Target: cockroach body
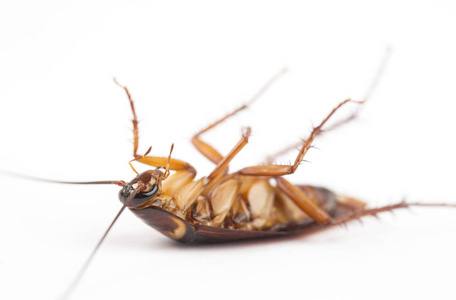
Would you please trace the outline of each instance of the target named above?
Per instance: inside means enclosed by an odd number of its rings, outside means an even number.
[[[28,176],[20,176],[32,179],[51,182],[75,184],[113,184],[121,186],[119,197],[122,207],[61,299],[69,298],[81,279],[93,258],[117,219],[126,208],[150,226],[173,240],[184,243],[214,243],[263,238],[274,238],[295,235],[303,235],[325,229],[367,216],[375,216],[379,213],[412,206],[456,206],[452,204],[440,203],[412,203],[402,202],[377,208],[368,209],[363,201],[337,194],[325,188],[307,185],[294,185],[285,179],[285,175],[293,174],[302,162],[316,137],[355,118],[358,110],[347,118],[339,121],[331,127],[325,126],[328,120],[343,106],[348,103],[363,104],[367,100],[378,81],[389,53],[387,51],[382,63],[363,101],[355,101],[348,99],[341,102],[313,129],[307,139],[283,150],[270,157],[265,164],[246,167],[231,174],[228,170],[229,163],[247,143],[251,132],[250,128],[245,128],[239,141],[227,155],[223,156],[212,146],[201,140],[200,136],[246,108],[267,90],[270,86],[285,70],[278,73],[248,102],[202,130],[193,136],[192,143],[201,154],[215,164],[213,171],[207,176],[196,179],[196,169],[187,162],[172,158],[173,144],[168,157],[149,156],[152,147],[143,155],[137,155],[139,141],[138,132],[138,123],[133,100],[128,89],[115,81],[127,94],[133,115],[133,158],[129,164],[138,176],[128,183],[121,181],[67,182],[40,179]],[[299,151],[293,164],[286,165],[273,164],[273,158],[297,147]],[[131,164],[136,161],[155,168],[139,174]]]
[[[180,242],[187,243],[203,243],[226,242],[249,239],[278,237],[295,234],[302,234],[309,233],[324,228],[324,225],[319,225],[305,214],[295,210],[296,215],[301,215],[300,219],[294,219],[283,223],[279,223],[262,230],[257,230],[251,229],[252,225],[248,226],[244,225],[244,229],[235,228],[241,223],[236,223],[236,217],[232,215],[227,216],[222,227],[207,225],[204,222],[196,221],[195,215],[198,203],[187,213],[178,212],[176,209],[174,214],[166,209],[163,200],[157,197],[153,202],[154,204],[140,209],[130,208],[133,213],[147,224],[168,237]],[[316,195],[319,206],[332,217],[350,215],[352,209],[348,207],[337,204],[336,195],[332,192],[324,188],[308,186],[299,186],[304,191],[310,192]],[[121,202],[125,202],[122,189],[119,195]],[[236,198],[240,201],[245,201],[239,193]],[[207,202],[206,198],[199,201]],[[288,199],[277,201],[290,201]],[[274,189],[270,192],[274,194]],[[288,205],[294,205],[289,202]],[[185,216],[181,217],[176,214]],[[281,217],[287,217],[283,215]]]
[[[134,140],[132,167],[133,160],[156,168],[140,174],[129,183],[124,185],[119,194],[120,201],[147,224],[176,241],[187,243],[199,243],[222,242],[247,239],[273,237],[307,233],[326,228],[368,215],[373,215],[381,211],[395,209],[397,205],[374,209],[365,209],[365,203],[350,197],[343,197],[323,188],[311,186],[296,186],[285,179],[284,175],[294,174],[316,137],[323,132],[323,127],[327,122],[341,107],[350,102],[362,105],[366,100],[361,101],[345,100],[335,107],[311,133],[306,140],[298,144],[300,150],[293,164],[287,165],[272,164],[270,158],[265,165],[246,167],[234,173],[228,173],[228,166],[230,162],[248,142],[251,128],[244,129],[240,140],[225,157],[214,148],[200,139],[201,135],[246,108],[262,94],[285,71],[283,70],[271,79],[249,102],[205,128],[193,136],[192,141],[197,150],[216,165],[213,171],[206,177],[196,179],[196,170],[188,162],[171,158],[173,146],[168,157],[148,156],[151,148],[143,155],[138,155],[138,124],[133,101],[127,88],[117,83],[127,94],[133,114],[133,126]],[[339,126],[355,117],[353,115],[335,125]],[[171,176],[169,171],[176,171]]]

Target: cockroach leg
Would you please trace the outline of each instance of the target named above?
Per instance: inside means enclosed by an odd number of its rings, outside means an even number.
[[[201,140],[199,137],[199,135],[195,135],[192,139],[191,141],[192,143],[199,152],[208,159],[215,164],[217,164],[223,159],[223,155],[218,152],[215,148]]]
[[[240,140],[229,153],[229,154],[224,157],[221,161],[219,161],[217,165],[207,178],[211,180],[218,177],[221,173],[224,173],[232,159],[236,156],[247,143],[251,133],[251,129],[248,127],[243,130],[242,136]]]
[[[174,147],[174,142],[171,146],[169,155],[168,156],[168,160],[165,168],[165,172],[163,178],[164,179],[165,179],[169,176],[170,172],[169,169],[170,171],[170,165],[171,155],[173,151]]]
[[[217,164],[223,159],[223,155],[218,152],[214,147],[201,140],[200,136],[204,133],[208,131],[232,117],[243,110],[244,110],[254,103],[258,98],[263,95],[276,80],[288,70],[284,68],[272,77],[252,98],[246,103],[242,105],[236,109],[232,112],[224,116],[215,122],[206,127],[194,135],[191,140],[192,143],[198,151],[208,159],[215,164]]]
[[[363,217],[368,216],[378,217],[377,214],[385,212],[392,212],[397,209],[423,206],[428,207],[455,207],[456,209],[456,204],[442,203],[421,203],[417,202],[411,203],[404,201],[394,204],[375,208],[367,209],[361,209],[354,212],[341,217],[337,217],[337,216],[333,219],[329,225],[342,225],[353,220],[357,220]]]
[[[196,174],[195,168],[188,163],[184,161],[170,158],[171,152],[168,157],[163,157],[147,156],[149,153],[152,147],[149,148],[147,152],[143,155],[138,155],[137,152],[139,143],[138,128],[138,122],[134,104],[130,93],[127,87],[122,85],[114,78],[115,84],[124,89],[126,93],[129,100],[133,116],[133,135],[134,139],[133,152],[134,159],[130,161],[130,166],[137,173],[133,167],[131,162],[136,161],[158,168],[165,168],[169,174],[169,170],[188,170],[191,172]],[[173,144],[172,148],[175,146]]]
[[[134,103],[132,99],[131,95],[127,87],[122,85],[114,78],[113,79],[114,83],[124,90],[129,100],[133,116],[132,122],[133,126],[133,134],[134,140],[133,138],[134,143],[133,148],[133,155],[135,158],[138,157],[137,153],[139,142],[138,127],[138,123],[137,116],[135,110]]]
[[[304,141],[300,150],[297,156],[293,165],[271,165],[273,164],[258,166],[254,166],[243,168],[236,173],[243,175],[250,176],[269,176],[273,177],[277,176],[281,176],[289,174],[293,174],[297,169],[301,163],[305,155],[310,148],[315,138],[322,132],[322,128],[325,124],[337,110],[345,104],[351,102],[359,104],[362,104],[366,101],[354,101],[350,99],[346,99],[337,105],[326,117],[320,124],[313,129],[308,139]]]
[[[323,130],[319,133],[319,137],[323,134],[336,129],[343,126],[344,125],[349,123],[357,118],[360,110],[358,107],[352,114],[345,118],[340,120],[328,127]],[[275,160],[276,158],[281,156],[295,149],[299,149],[299,148],[306,140],[302,141],[300,141],[296,143],[286,147],[269,156],[265,160],[267,164],[272,164]]]
[[[286,180],[282,177],[276,177],[277,184],[277,188],[284,193],[303,211],[316,221],[321,224],[327,224],[331,222],[331,217],[322,209],[309,198],[303,191],[303,190],[292,184]]]
[[[183,170],[187,170],[195,174],[196,174],[196,171],[194,167],[188,163],[184,161],[167,157],[144,156],[137,159],[135,160],[137,161],[153,167],[166,169],[176,171]]]

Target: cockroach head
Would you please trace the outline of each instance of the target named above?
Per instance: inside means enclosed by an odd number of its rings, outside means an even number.
[[[125,204],[128,198],[134,193],[138,190],[139,191],[134,197],[127,205],[127,207],[132,208],[136,208],[141,206],[148,201],[152,199],[157,195],[161,193],[161,183],[163,176],[163,172],[158,169],[154,170],[150,170],[139,174],[131,181],[122,188],[119,193],[119,198],[122,203]]]

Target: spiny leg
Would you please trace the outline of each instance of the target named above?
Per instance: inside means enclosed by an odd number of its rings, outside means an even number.
[[[321,208],[312,201],[310,199],[301,189],[285,180],[283,177],[277,177],[277,188],[288,196],[294,203],[319,224],[328,226],[341,225],[353,220],[358,220],[366,216],[372,216],[376,217],[380,213],[396,210],[396,209],[413,207],[417,206],[422,207],[452,207],[456,208],[456,204],[446,203],[421,203],[419,202],[411,203],[404,201],[395,204],[383,206],[375,208],[364,208],[365,203],[354,199],[350,199],[349,203],[340,203],[338,198],[338,205],[343,209],[333,217],[329,215]]]
[[[243,168],[236,173],[243,175],[252,176],[280,176],[294,173],[301,163],[305,155],[310,148],[315,138],[322,132],[322,128],[325,124],[337,110],[345,104],[351,102],[361,104],[365,101],[355,101],[348,99],[343,101],[332,110],[320,124],[313,129],[308,139],[303,143],[301,148],[295,160],[294,164],[290,165],[273,165],[271,164],[259,166],[254,166]]]
[[[337,215],[332,219],[330,223],[326,224],[317,224],[311,225],[307,224],[303,225],[302,230],[300,231],[303,235],[317,232],[321,230],[325,230],[331,227],[335,226],[346,225],[349,221],[359,220],[364,217],[369,216],[377,217],[378,219],[378,214],[385,212],[389,212],[394,211],[397,209],[414,207],[418,206],[435,207],[451,207],[456,208],[456,204],[442,203],[408,203],[404,201],[398,203],[370,209],[365,209],[357,210],[349,212],[341,212],[341,215],[338,217]]]
[[[372,216],[376,217],[380,213],[391,211],[402,208],[419,207],[451,207],[456,208],[456,204],[444,203],[419,203],[421,202],[410,203],[405,201],[401,201],[401,202],[394,204],[375,208],[358,210],[350,214],[345,215],[337,218],[337,217],[331,221],[330,225],[341,225],[353,220],[357,220],[363,217],[368,216]]]
[[[272,164],[276,159],[276,158],[286,154],[287,153],[295,149],[299,149],[299,147],[307,140],[303,140],[295,143],[282,149],[271,155],[267,156],[265,160],[267,164]],[[357,118],[358,117],[358,113],[361,109],[357,109],[354,113],[347,117],[335,123],[321,131],[320,130],[319,137],[323,134],[336,129],[344,125]]]
[[[215,127],[231,117],[232,117],[241,111],[247,108],[251,105],[266,92],[269,88],[280,76],[284,74],[287,70],[284,68],[272,77],[252,98],[246,103],[236,109],[232,112],[224,116],[215,122],[211,124],[194,135],[192,139],[192,143],[200,153],[215,164],[217,164],[223,159],[223,155],[221,154],[213,147],[200,139],[200,136],[204,133]]]
[[[363,101],[359,102],[347,99],[334,108],[318,126],[314,128],[309,138],[304,142],[298,155],[293,165],[271,165],[247,167],[237,172],[239,174],[251,176],[276,176],[277,184],[278,189],[285,193],[300,208],[319,224],[328,224],[332,223],[332,218],[322,209],[317,205],[303,192],[297,187],[287,181],[283,178],[278,176],[294,173],[302,161],[309,148],[311,147],[313,141],[322,130],[322,128],[331,117],[340,107],[349,102],[352,102],[360,104],[364,103]]]
[[[137,153],[139,141],[138,130],[138,123],[137,116],[135,110],[134,103],[132,99],[131,95],[127,87],[122,85],[119,83],[117,81],[114,77],[113,79],[114,81],[116,85],[117,85],[125,91],[130,103],[131,108],[133,116],[132,122],[133,124],[133,134],[134,140],[133,138],[134,143],[133,148],[133,155],[135,158],[138,157]]]
[[[139,141],[138,130],[138,122],[134,104],[133,100],[129,91],[127,87],[122,85],[114,78],[115,84],[124,89],[126,93],[129,100],[133,116],[132,122],[133,124],[133,135],[134,139],[133,152],[134,159],[132,161],[137,161],[158,168],[165,168],[169,171],[170,170],[187,170],[191,172],[196,174],[196,169],[188,163],[184,161],[170,158],[170,154],[168,157],[163,157],[147,156],[151,149],[151,148],[143,155],[138,155],[137,153]],[[132,165],[130,160],[130,167]],[[133,171],[135,169],[132,167]]]
[[[316,136],[322,133],[322,127],[337,109],[351,100],[346,100],[334,109],[321,124],[314,129],[307,140],[301,143],[290,146],[267,158],[267,163],[270,164],[266,166],[252,167],[243,169],[237,173],[248,175],[266,175],[275,174],[284,175],[288,173],[280,174],[282,172],[294,173],[301,162]],[[334,224],[343,220],[334,220],[323,210],[317,205],[300,189],[287,181],[282,177],[276,177],[277,188],[283,192],[299,207],[319,224]],[[301,145],[303,145],[295,161],[294,165],[290,166],[277,166],[271,165],[274,158],[287,152]],[[387,49],[377,72],[366,93],[365,100],[358,103],[364,103],[370,96],[377,85],[383,71],[386,65],[387,60],[390,54],[390,49]],[[333,130],[349,122],[357,117],[360,109],[358,108],[355,112],[348,117],[336,123],[332,126],[326,129],[325,131]],[[358,205],[357,210],[362,210],[364,203],[358,201]],[[364,212],[374,212],[376,211],[364,210]]]
[[[364,97],[364,101],[367,101],[371,96],[378,85],[381,78],[383,74],[392,51],[391,47],[387,47],[382,58],[380,63],[371,82],[367,89]],[[345,118],[333,124],[332,126],[325,128],[324,132],[331,131],[340,127],[356,119],[358,116],[362,106],[359,106],[352,114]],[[300,141],[281,150],[271,155],[266,158],[266,163],[270,164],[278,157],[287,153],[292,150],[293,150],[300,146],[303,143]]]

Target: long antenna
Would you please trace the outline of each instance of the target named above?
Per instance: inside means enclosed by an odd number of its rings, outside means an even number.
[[[99,241],[96,245],[78,273],[64,293],[58,298],[61,300],[69,299],[69,298],[73,293],[76,288],[79,284],[82,278],[86,272],[92,261],[97,252],[108,234],[115,223],[129,203],[141,190],[141,186],[137,187],[133,192],[127,199],[111,223]]]
[[[113,184],[124,187],[127,184],[123,181],[121,180],[115,181],[117,180],[99,181],[86,181],[82,182],[64,181],[54,180],[36,177],[34,176],[26,175],[14,172],[2,170],[0,170],[0,174],[11,176],[18,178],[29,180],[44,182],[52,183],[67,184],[83,185],[94,184]]]

